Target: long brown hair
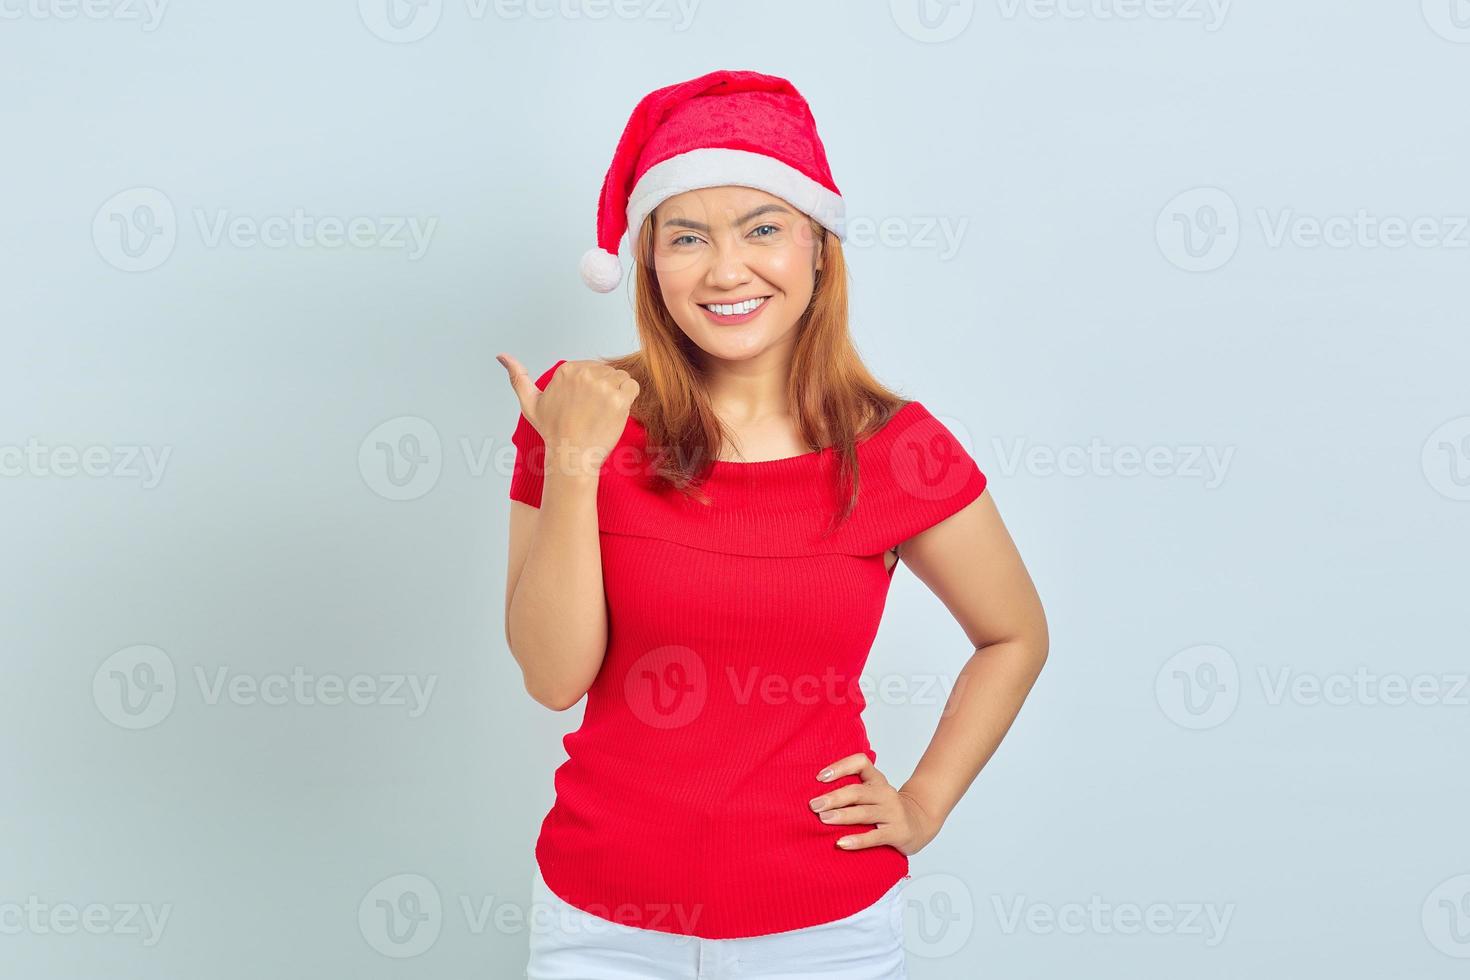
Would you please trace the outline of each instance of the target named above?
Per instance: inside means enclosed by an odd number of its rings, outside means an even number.
[[[878,382],[861,361],[848,331],[848,281],[840,240],[813,220],[813,231],[821,237],[823,268],[817,272],[813,295],[796,328],[797,336],[787,394],[802,440],[813,452],[831,445],[840,457],[837,492],[849,488],[832,526],[846,519],[856,504],[859,484],[856,443],[881,428],[907,400]],[[630,413],[646,429],[650,476],[677,490],[708,502],[698,483],[707,462],[718,458],[726,430],[711,408],[692,345],[664,304],[653,259],[653,213],[640,226],[634,253],[637,265],[635,319],[642,350],[601,360],[628,373],[641,388]]]

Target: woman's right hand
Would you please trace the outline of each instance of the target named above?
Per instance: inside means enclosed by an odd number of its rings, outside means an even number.
[[[555,465],[566,471],[595,475],[609,455],[625,429],[632,405],[639,392],[639,385],[627,372],[594,360],[564,361],[554,372],[543,392],[525,369],[512,355],[501,353],[496,358],[507,370],[510,383],[519,401],[522,413],[542,438],[547,448],[547,469]]]

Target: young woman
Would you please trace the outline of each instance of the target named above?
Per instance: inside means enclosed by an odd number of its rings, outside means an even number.
[[[649,93],[634,110],[602,189],[598,247],[582,260],[583,279],[605,292],[621,279],[615,252],[625,229],[634,235],[639,351],[610,360],[559,360],[534,380],[514,356],[499,355],[520,405],[513,476],[505,634],[532,698],[559,711],[587,698],[582,725],[563,740],[570,758],[555,772],[556,800],[536,840],[530,980],[785,977],[879,980],[905,977],[901,898],[910,856],[928,844],[1005,735],[1045,661],[1049,642],[1041,603],[971,456],[921,404],[887,390],[864,368],[848,336],[842,203],[805,101],[786,80],[752,72],[720,71]],[[861,718],[860,678],[899,558],[946,604],[975,647],[917,770],[898,787],[878,767]]]

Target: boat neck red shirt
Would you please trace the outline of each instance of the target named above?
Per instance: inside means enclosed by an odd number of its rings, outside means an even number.
[[[534,854],[543,879],[555,895],[585,912],[630,926],[713,939],[750,937],[806,927],[846,917],[874,903],[909,871],[907,855],[889,845],[846,851],[835,840],[872,830],[872,824],[825,825],[807,802],[827,790],[862,782],[856,775],[820,783],[818,770],[857,751],[877,762],[860,714],[865,705],[858,683],[876,634],[892,577],[883,553],[974,501],[987,480],[960,442],[917,401],[907,401],[880,430],[858,444],[859,496],[855,510],[834,534],[823,535],[835,513],[837,454],[831,450],[751,463],[715,461],[703,485],[709,505],[648,483],[643,427],[632,417],[598,476],[597,511],[609,634],[604,660],[587,696],[582,724],[562,740],[569,758],[554,773],[555,801],[542,823]],[[509,497],[540,507],[545,442],[522,414],[511,439],[517,448]],[[563,358],[535,380],[543,391]]]

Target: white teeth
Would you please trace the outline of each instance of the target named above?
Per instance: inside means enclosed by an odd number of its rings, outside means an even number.
[[[729,316],[743,314],[754,310],[764,302],[766,298],[758,298],[738,304],[704,304],[706,308],[720,315]]]

